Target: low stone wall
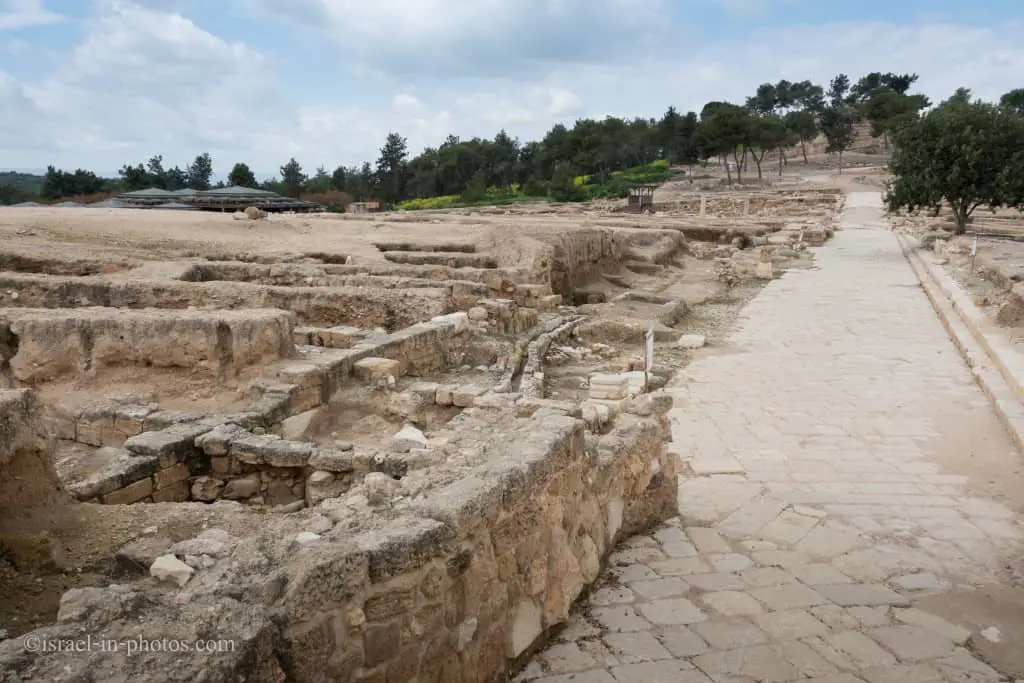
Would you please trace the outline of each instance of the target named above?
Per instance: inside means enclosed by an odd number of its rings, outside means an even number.
[[[11,516],[26,508],[50,504],[66,497],[59,482],[50,459],[54,445],[39,425],[39,405],[33,392],[27,389],[0,391],[0,518]]]
[[[346,277],[360,275],[388,277],[402,277],[441,281],[452,280],[478,282],[486,285],[493,296],[501,297],[513,294],[518,285],[532,282],[527,271],[514,268],[458,268],[436,265],[420,265],[389,263],[341,264],[323,265],[325,273]]]
[[[201,308],[236,309],[275,308],[294,312],[301,324],[328,325],[348,324],[363,327],[382,327],[401,328],[431,317],[453,312],[454,305],[448,292],[441,288],[395,289],[370,289],[355,287],[297,287],[260,285],[241,282],[189,282],[157,279],[116,282],[97,277],[72,277],[3,273],[0,277],[0,305],[12,307],[59,308],[93,307],[178,309]]]
[[[0,642],[0,669],[19,680],[62,680],[72,676],[116,682],[165,680],[170,666],[180,680],[321,681],[393,681],[397,683],[482,683],[499,680],[549,632],[567,620],[571,605],[597,577],[603,562],[618,541],[676,513],[677,461],[667,452],[669,395],[647,395],[623,403],[614,424],[603,434],[588,433],[572,406],[549,401],[522,401],[465,411],[451,431],[442,464],[375,482],[376,487],[390,480],[393,493],[382,498],[366,483],[347,497],[327,499],[313,509],[289,515],[261,515],[253,536],[242,539],[215,527],[169,548],[178,561],[168,579],[180,585],[148,583],[72,590],[63,597],[57,624],[32,632],[40,639],[76,639],[97,631],[112,640],[137,639],[141,632],[172,641],[216,638],[232,646],[211,657],[188,657],[161,647],[129,655],[92,650],[65,654],[27,652],[20,639]],[[500,431],[489,429],[494,419],[505,420]]]
[[[345,349],[319,349],[316,355],[289,363],[278,371],[278,380],[295,388],[288,398],[291,414],[306,411],[328,402],[337,389],[353,375],[357,363],[365,359],[380,358],[395,361],[389,374],[396,378],[405,375],[417,376],[439,371],[455,365],[454,357],[460,354],[471,334],[468,315],[464,313],[455,313],[411,326],[382,338],[364,341]]]
[[[819,208],[824,211],[831,212],[837,208],[843,197],[841,190],[823,189],[797,189],[792,191],[780,192],[760,193],[755,190],[747,194],[740,191],[727,193],[710,191],[703,194],[705,215],[721,217],[738,217],[744,215],[744,206],[747,205],[747,215],[754,216],[793,214],[796,207],[811,209]],[[670,202],[656,204],[656,210],[680,211],[694,215],[700,215],[702,197],[699,193]]]
[[[317,471],[314,448],[262,434],[248,434],[251,448],[273,451],[282,447],[288,455],[257,463],[255,455],[237,455],[238,466],[215,459],[228,454],[230,445],[206,447],[196,440],[217,429],[227,429],[233,434],[245,430],[272,431],[288,418],[329,403],[335,392],[348,381],[377,383],[407,375],[427,374],[453,366],[471,334],[467,313],[454,313],[395,333],[362,341],[347,349],[320,348],[310,358],[289,362],[279,370],[280,384],[258,386],[255,402],[238,414],[205,416],[113,400],[101,402],[72,416],[52,407],[46,411],[46,427],[57,438],[100,449],[81,455],[73,454],[57,466],[63,480],[79,500],[109,504],[219,499],[231,478],[258,482],[257,489],[246,495],[225,496],[234,500],[263,498],[254,502],[282,504],[310,498],[305,489],[308,478]],[[487,388],[447,387],[421,383],[414,399],[424,401],[424,385],[437,405],[464,407],[473,405],[472,398],[484,394]],[[320,485],[333,484],[323,475],[318,475]],[[194,488],[197,476],[211,478]],[[351,470],[318,469],[343,475]],[[210,448],[225,450],[215,454]]]
[[[0,309],[0,336],[13,335],[17,342],[8,345],[14,353],[10,358],[0,358],[0,365],[6,363],[15,379],[29,384],[70,376],[89,376],[109,367],[132,366],[162,368],[181,368],[224,376],[233,375],[245,367],[289,356],[293,352],[292,333],[294,314],[280,310],[250,309],[239,311],[196,311],[124,310],[111,308],[46,309]]]

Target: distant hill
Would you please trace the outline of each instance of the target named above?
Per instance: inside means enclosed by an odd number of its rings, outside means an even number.
[[[20,172],[6,171],[0,171],[0,186],[5,185],[27,194],[36,195],[40,192],[44,181],[44,176]]]

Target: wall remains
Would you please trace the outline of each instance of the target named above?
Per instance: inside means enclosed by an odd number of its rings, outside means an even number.
[[[250,309],[235,311],[196,311],[124,310],[111,308],[48,309],[10,308],[0,310],[0,338],[11,335],[17,342],[8,345],[9,358],[0,349],[0,368],[6,363],[15,379],[32,384],[62,378],[94,375],[105,368],[131,366],[162,368],[181,368],[223,376],[232,376],[245,367],[290,356],[293,350],[292,335],[294,315],[282,310]]]
[[[0,518],[4,518],[29,508],[66,499],[51,462],[53,444],[40,429],[39,418],[39,405],[33,392],[27,389],[0,391]]]
[[[650,394],[617,405],[617,416],[604,434],[588,433],[574,406],[553,401],[517,400],[514,396],[463,412],[434,452],[448,454],[429,468],[412,470],[400,478],[376,474],[346,497],[326,500],[312,509],[292,514],[260,514],[257,536],[239,537],[215,527],[171,547],[169,552],[191,564],[180,588],[150,580],[128,585],[70,590],[63,598],[57,624],[33,632],[33,637],[72,640],[100,631],[109,639],[137,639],[141,632],[169,640],[217,639],[232,646],[216,656],[186,657],[166,650],[111,654],[96,650],[66,654],[26,652],[19,639],[0,642],[0,667],[11,679],[64,680],[71,676],[109,681],[164,681],[172,669],[176,680],[323,681],[354,682],[482,683],[498,680],[567,619],[571,605],[598,576],[602,564],[618,540],[676,514],[677,462],[668,452],[670,395]],[[237,515],[228,502],[209,508],[228,518]]]
[[[99,277],[76,277],[6,273],[0,273],[0,305],[11,307],[60,308],[105,307],[132,309],[158,308],[178,310],[192,308],[246,309],[270,308],[293,311],[302,324],[330,326],[348,324],[364,327],[404,327],[434,316],[452,312],[454,308],[450,293],[441,288],[397,289],[370,289],[355,287],[297,287],[262,285],[239,282],[187,282],[176,280],[135,280],[115,282]]]

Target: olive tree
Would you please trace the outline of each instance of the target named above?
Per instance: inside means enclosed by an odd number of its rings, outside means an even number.
[[[953,99],[915,120],[903,124],[893,135],[895,150],[888,167],[893,177],[887,189],[886,202],[889,210],[930,210],[937,215],[945,201],[952,209],[956,223],[956,234],[963,234],[971,216],[978,207],[1024,206],[1024,182],[1024,118],[991,104]]]

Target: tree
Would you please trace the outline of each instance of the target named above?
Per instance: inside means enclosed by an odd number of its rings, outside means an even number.
[[[107,182],[91,171],[76,169],[73,173],[57,169],[52,165],[47,168],[39,193],[42,199],[52,200],[64,197],[81,196],[96,194],[106,190]]]
[[[736,181],[742,183],[742,162],[739,154],[746,155],[747,151],[744,146],[750,139],[751,116],[745,108],[726,102],[708,102],[701,113],[698,144],[709,156],[714,155],[719,157],[726,163],[727,179],[731,185],[732,179],[728,159],[731,154],[736,167]]]
[[[827,94],[830,102],[833,108],[846,101],[848,95],[850,91],[850,78],[845,74],[840,73],[831,80]]]
[[[1000,106],[1013,113],[1020,115],[1024,115],[1024,88],[1019,88],[1010,91],[1002,95],[1000,99]]]
[[[407,179],[407,162],[408,152],[406,139],[397,133],[389,133],[380,152],[376,167],[376,174],[381,193],[381,197],[387,204],[394,204],[402,199]]]
[[[346,188],[346,171],[344,167],[340,165],[333,170],[331,177],[331,184],[333,188],[340,191],[344,191]]]
[[[921,110],[929,105],[929,99],[922,95],[907,95],[898,93],[892,90],[882,90],[877,92],[862,105],[863,112],[871,126],[871,133],[873,137],[882,137],[887,149],[891,134],[901,125],[916,118]],[[969,90],[966,96],[969,98]]]
[[[784,122],[785,127],[800,144],[805,164],[809,163],[806,150],[806,143],[814,140],[819,133],[818,124],[814,114],[810,110],[790,111],[785,115]]]
[[[917,121],[900,128],[894,136],[895,151],[889,166],[893,179],[886,191],[886,201],[889,211],[930,209],[937,215],[944,201],[951,207],[956,223],[956,234],[963,234],[973,212],[981,205],[994,209],[1001,206],[1023,206],[1024,200],[1024,118],[988,103],[953,100],[931,111]]]
[[[187,187],[198,191],[209,190],[213,173],[212,159],[209,153],[203,153],[196,156],[193,162],[189,166],[187,170]]]
[[[255,188],[258,186],[255,177],[253,173],[247,164],[240,162],[234,165],[228,176],[228,184],[232,186]]]
[[[300,196],[303,185],[307,179],[307,177],[298,161],[293,156],[285,165],[280,168],[280,174],[282,178],[283,190],[283,194],[289,197],[296,198]]]
[[[957,103],[964,104],[970,103],[973,98],[973,94],[970,88],[968,88],[961,86],[956,89],[949,99],[942,102],[941,105],[953,104]]]
[[[850,106],[840,102],[828,107],[822,112],[820,120],[821,129],[827,140],[826,152],[839,154],[839,173],[842,173],[843,154],[852,144],[856,137],[855,126],[857,119],[856,112]]]

